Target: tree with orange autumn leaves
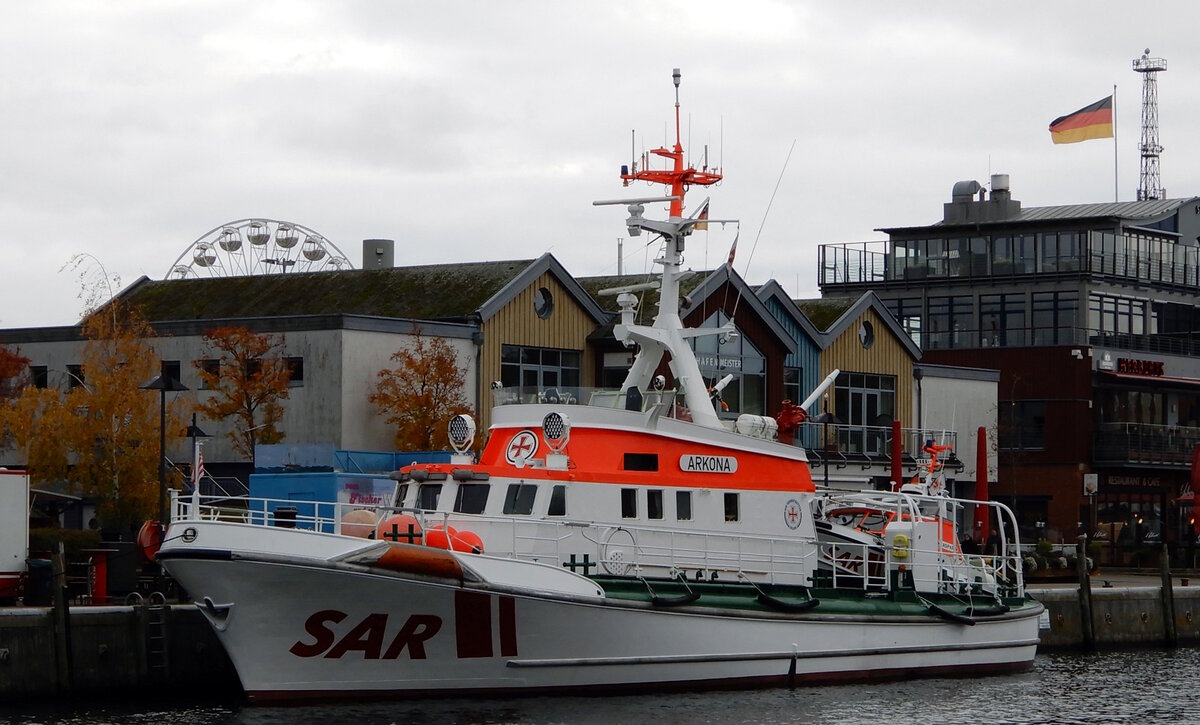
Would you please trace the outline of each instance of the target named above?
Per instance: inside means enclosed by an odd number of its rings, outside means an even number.
[[[197,408],[206,418],[216,421],[232,419],[233,425],[228,435],[234,448],[239,454],[253,462],[255,445],[278,443],[285,438],[279,427],[284,412],[280,400],[289,398],[290,373],[283,352],[284,340],[282,336],[255,333],[244,327],[226,327],[213,328],[204,334],[205,357],[217,360],[216,369],[207,368],[203,360],[196,362],[197,370],[207,389],[215,393],[198,404]]]
[[[395,443],[398,450],[409,451],[441,449],[445,447],[445,433],[448,422],[455,415],[471,411],[464,394],[466,367],[459,368],[456,351],[442,337],[425,338],[417,329],[410,347],[397,351],[391,357],[397,368],[379,371],[376,388],[367,399],[382,411],[388,423],[396,426]]]
[[[105,528],[127,530],[156,515],[158,496],[160,402],[157,395],[139,388],[159,372],[159,357],[148,342],[154,334],[142,313],[113,300],[100,310],[85,317],[80,330],[87,341],[82,348],[80,375],[65,371],[50,371],[50,378],[59,384],[40,389],[28,384],[0,410],[0,423],[17,448],[23,452],[32,478],[38,482],[66,481],[72,492],[97,499],[97,517]],[[178,397],[168,402],[167,437],[179,435],[191,401]],[[179,477],[171,471],[170,485],[179,486]]]

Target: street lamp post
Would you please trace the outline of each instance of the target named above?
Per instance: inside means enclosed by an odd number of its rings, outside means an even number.
[[[823,473],[823,487],[829,489],[829,449],[828,428],[831,423],[835,425],[840,423],[836,416],[829,412],[826,403],[824,411],[812,420],[823,425],[822,443],[823,447],[822,455],[824,472]]]
[[[165,433],[166,413],[166,393],[186,391],[190,389],[173,377],[163,372],[147,383],[139,387],[144,390],[158,390],[160,394],[160,439],[158,473],[159,495],[159,523],[165,530],[167,519],[166,490],[166,458],[165,451],[166,437]]]

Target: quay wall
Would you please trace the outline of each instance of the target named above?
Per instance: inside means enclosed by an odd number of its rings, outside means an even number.
[[[1168,645],[1176,643],[1200,643],[1200,586],[1175,586],[1170,589],[1171,599],[1164,598],[1162,586],[1123,586],[1090,589],[1092,627],[1095,646]],[[1029,595],[1044,604],[1049,612],[1050,628],[1040,631],[1040,649],[1086,647],[1084,608],[1080,586],[1031,590]]]
[[[193,694],[200,690],[211,696],[239,696],[241,689],[231,663],[203,615],[192,605],[157,606],[152,605],[71,607],[68,627],[60,627],[61,618],[53,607],[0,608],[0,701],[80,695],[106,695],[136,693],[157,696],[177,691]],[[1200,586],[1176,586],[1171,589],[1172,599],[1166,599],[1160,586],[1123,586],[1091,589],[1090,601],[1095,647],[1200,644]],[[1050,627],[1040,631],[1041,649],[1077,648],[1087,646],[1080,586],[1032,589],[1029,594],[1047,607]]]
[[[168,606],[91,606],[70,608],[68,627],[59,628],[62,619],[52,607],[0,608],[0,701],[79,695],[103,695],[139,692],[149,697],[186,690],[194,696],[198,687],[213,695],[241,693],[235,670],[204,617],[193,605]]]

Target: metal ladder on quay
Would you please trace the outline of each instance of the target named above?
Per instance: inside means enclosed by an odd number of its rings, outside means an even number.
[[[168,629],[168,622],[170,609],[161,593],[155,592],[150,595],[148,603],[145,607],[145,653],[147,674],[149,682],[160,683],[168,682],[170,671]]]

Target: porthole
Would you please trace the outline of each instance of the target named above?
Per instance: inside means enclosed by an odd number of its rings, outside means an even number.
[[[534,301],[535,312],[540,319],[546,319],[552,314],[554,305],[551,292],[547,288],[543,287],[535,291]]]

